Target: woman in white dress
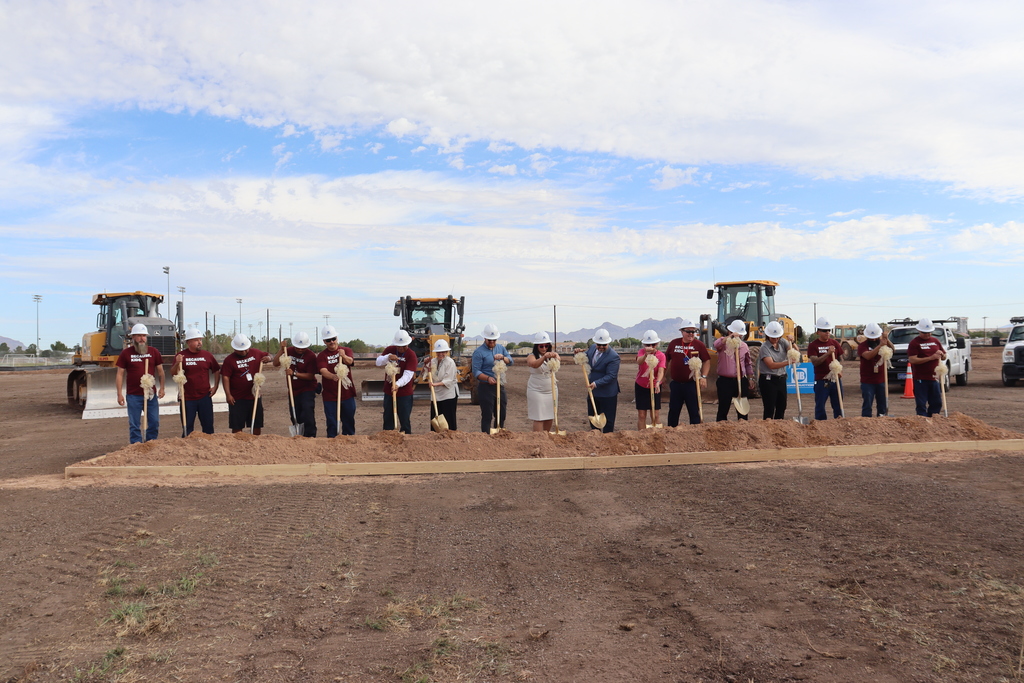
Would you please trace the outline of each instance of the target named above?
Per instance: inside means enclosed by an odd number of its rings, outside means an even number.
[[[527,359],[529,374],[526,391],[529,420],[533,420],[533,432],[546,432],[551,430],[554,417],[554,401],[552,391],[551,375],[547,365],[547,360],[559,357],[552,349],[551,339],[545,331],[535,335],[533,349]]]
[[[448,342],[442,338],[435,342],[433,349],[435,357],[429,360],[429,365],[433,375],[433,386],[435,390],[438,411],[445,417],[449,430],[457,431],[457,405],[459,397],[458,384],[458,370],[456,364],[450,356],[450,348]],[[432,419],[437,416],[432,403],[430,409]]]

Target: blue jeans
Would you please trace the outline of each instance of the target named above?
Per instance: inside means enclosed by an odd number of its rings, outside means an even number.
[[[129,423],[129,436],[131,444],[143,442],[141,427],[143,407],[145,400],[143,396],[130,394],[125,397]],[[150,441],[158,438],[159,430],[159,400],[155,393],[148,403],[148,415],[146,436],[145,440]]]
[[[212,396],[207,396],[201,399],[185,401],[186,430],[186,434],[191,434],[194,430],[196,416],[198,417],[204,434],[214,434],[214,414],[212,400]]]
[[[814,420],[827,420],[826,405],[826,401],[830,400],[835,418],[842,418],[842,410],[840,405],[839,392],[841,390],[837,382],[826,380],[816,380],[814,385],[815,403],[815,407]]]
[[[861,389],[863,401],[861,415],[863,417],[872,417],[872,405],[877,402],[877,416],[885,416],[888,412],[887,397],[885,391],[885,383],[876,384],[866,383],[861,383]]]
[[[917,415],[930,417],[941,413],[942,409],[942,401],[940,383],[936,380],[918,380],[914,379],[913,384],[916,412]]]
[[[355,435],[355,428],[354,417],[356,410],[356,399],[352,397],[341,402],[341,431],[342,435]],[[325,401],[323,403],[327,429],[327,438],[335,438],[338,434],[337,411],[337,401]]]

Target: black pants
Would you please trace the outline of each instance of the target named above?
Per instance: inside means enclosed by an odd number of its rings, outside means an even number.
[[[719,376],[716,381],[716,385],[718,393],[718,402],[717,421],[727,421],[732,399],[738,396],[743,397],[748,397],[749,393],[749,381],[746,377],[741,380],[741,390],[737,392],[737,379],[734,377],[725,377]],[[740,414],[737,410],[737,417],[741,420],[747,420],[748,416]]]
[[[679,382],[672,380],[670,384],[670,394],[668,418],[667,423],[669,427],[677,427],[683,405],[687,408],[690,424],[701,424],[700,408],[697,396],[697,387],[696,382]]]
[[[488,433],[495,420],[496,412],[496,385],[492,385],[488,383],[479,383],[477,389],[478,398],[481,411],[481,432]],[[500,422],[497,427],[503,429],[507,412],[507,391],[501,391]]]
[[[411,415],[413,404],[413,395],[406,396],[398,396],[396,402],[400,431],[411,435]],[[383,430],[388,431],[393,430],[395,426],[394,421],[394,409],[391,394],[385,394],[383,418]]]
[[[187,426],[186,434],[191,434],[194,430],[196,416],[198,416],[202,429],[203,434],[214,434],[214,414],[212,401],[212,397],[208,395],[206,397],[195,400],[185,400],[186,427]]]
[[[763,404],[763,420],[784,419],[787,406],[787,397],[786,375],[773,375],[761,374],[758,381]]]
[[[606,423],[602,430],[603,433],[610,433],[614,431],[614,427],[617,409],[617,394],[609,397],[594,397],[594,401],[597,406],[597,414],[604,414],[606,419]],[[593,406],[588,399],[587,405],[588,407],[588,416],[594,416],[595,414]],[[592,423],[591,429],[598,429]]]
[[[303,425],[303,436],[312,438],[316,437],[317,431],[315,415],[315,399],[316,395],[314,391],[308,391],[294,394],[296,422]]]
[[[255,420],[253,423],[253,413],[254,399],[236,399],[234,404],[229,406],[229,427],[232,431],[245,429],[243,428],[250,427],[254,429],[260,429],[264,426],[263,405],[262,395],[258,400],[255,416]]]
[[[457,431],[457,409],[458,397],[452,397],[454,398],[437,401],[437,411],[434,410],[433,402],[430,407],[431,420],[436,417],[438,411],[444,417],[447,423],[449,430]]]

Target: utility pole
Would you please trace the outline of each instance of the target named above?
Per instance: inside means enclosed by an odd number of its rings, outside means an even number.
[[[557,305],[553,305],[553,343],[552,348],[557,354]]]
[[[243,300],[240,298],[236,298],[236,302],[238,303],[239,307],[239,315],[238,324],[239,334],[242,330],[242,304]]]
[[[987,316],[983,316],[983,340],[987,338]]]
[[[271,332],[270,321],[270,311],[268,307],[267,312],[267,326],[266,345],[265,349],[269,354],[270,350],[270,340],[269,342]]]
[[[167,299],[166,297],[167,310],[169,313],[170,307],[170,287],[169,280],[170,266],[163,266],[163,272],[167,277]]]
[[[38,358],[40,351],[39,316],[39,304],[43,298],[42,295],[34,295],[33,300],[36,304],[37,313],[36,318],[36,326],[37,330],[36,341],[36,355]]]

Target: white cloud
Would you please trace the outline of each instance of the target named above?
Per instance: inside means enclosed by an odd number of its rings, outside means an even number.
[[[488,170],[489,173],[513,176],[517,175],[517,168],[516,164],[511,164],[502,166],[496,165],[491,166]]]
[[[501,154],[512,150],[516,147],[499,141],[493,141],[488,144],[487,149],[490,153]]]
[[[651,179],[651,185],[658,190],[668,190],[686,184],[696,184],[694,180],[694,175],[700,170],[694,166],[686,169],[679,169],[666,165],[656,172],[660,179]]]
[[[374,154],[376,154],[385,147],[382,143],[367,143],[365,146],[367,150]]]
[[[451,156],[448,162],[449,166],[459,170],[464,170],[466,165],[462,156]]]
[[[863,213],[865,209],[855,209],[848,211],[839,211],[828,214],[829,217],[834,218],[838,218],[845,217],[858,214],[859,213]]]
[[[299,132],[293,124],[286,124],[283,128],[281,133],[282,137],[289,137],[298,136],[302,134],[300,130]]]
[[[530,167],[537,175],[543,175],[557,164],[548,157],[538,153],[536,153],[529,156],[530,163]]]
[[[950,247],[958,253],[986,255],[996,262],[1008,262],[1017,263],[1024,262],[1024,222],[1016,221],[1008,221],[1000,225],[987,223],[970,227],[952,235],[949,240]]]
[[[388,21],[373,4],[308,3],[298,8],[264,0],[245,3],[187,1],[112,5],[42,0],[7,4],[0,30],[0,63],[6,64],[0,94],[8,106],[35,107],[58,120],[69,107],[99,108],[129,106],[242,119],[256,125],[306,129],[383,127],[395,137],[417,136],[428,144],[456,154],[469,139],[527,148],[557,148],[661,161],[670,165],[767,164],[822,176],[859,177],[868,174],[939,181],[999,198],[1024,195],[1024,130],[1018,125],[1023,93],[1005,84],[1016,82],[1024,64],[1019,38],[1024,8],[1018,2],[932,3],[925,14],[917,6],[886,3],[807,3],[740,0],[728,12],[711,2],[618,4],[540,6],[527,4],[512,13],[493,6],[468,13],[460,2],[434,6],[399,0],[388,6]]]

